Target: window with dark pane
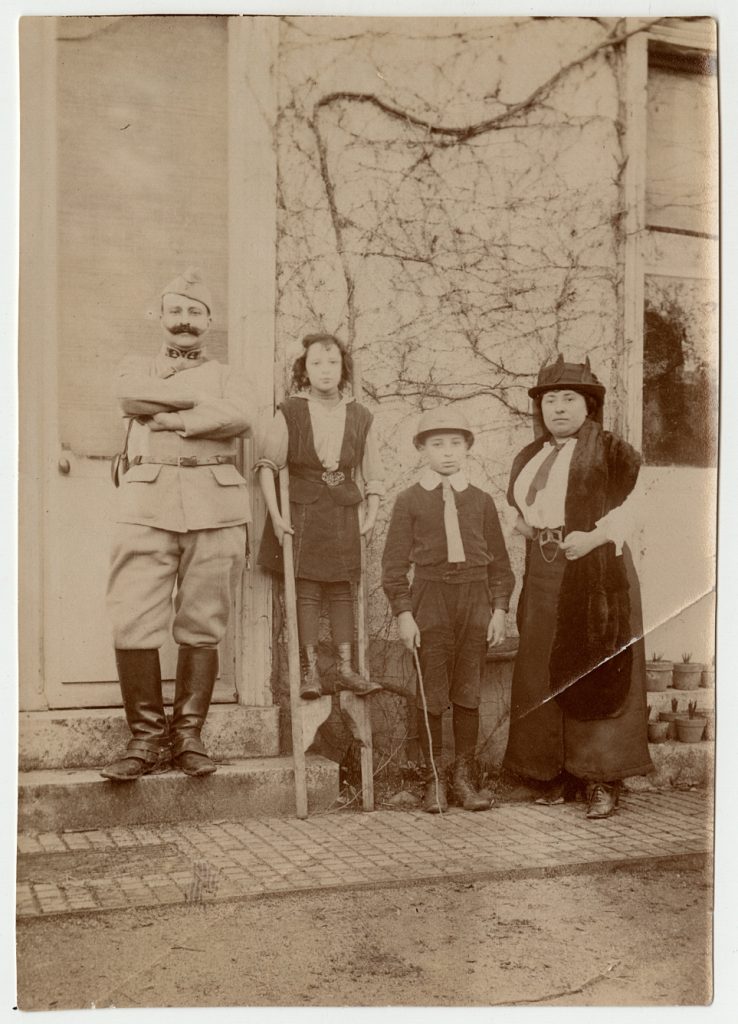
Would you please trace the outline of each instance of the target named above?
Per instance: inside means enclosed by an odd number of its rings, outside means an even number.
[[[717,304],[714,281],[650,276],[645,281],[643,419],[643,456],[646,463],[652,465],[711,466],[716,465],[717,397],[718,392],[715,341],[717,326]]]
[[[644,281],[643,394],[643,454],[646,464],[707,467],[716,465],[718,370],[718,286],[706,265],[717,260],[718,205],[717,86],[714,55],[653,42],[649,48],[647,133],[646,226],[653,243],[651,268]]]

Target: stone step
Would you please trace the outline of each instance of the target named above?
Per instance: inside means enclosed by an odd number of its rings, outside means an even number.
[[[649,744],[649,751],[655,770],[647,776],[632,777],[627,779],[627,788],[633,790],[703,788],[712,788],[714,776],[715,743],[711,741],[701,741],[697,743],[684,743],[677,741],[668,741],[660,744]]]
[[[106,764],[124,751],[130,735],[122,708],[77,709],[21,712],[19,726],[19,765],[21,771],[37,771],[73,768],[94,768]],[[279,708],[275,706],[258,707],[233,704],[215,704],[210,707],[202,738],[207,748],[217,760],[257,757],[270,757],[279,755]]]
[[[687,712],[689,702],[696,701],[698,709],[713,709],[715,705],[715,688],[701,688],[689,691],[677,689],[670,687],[663,691],[647,691],[647,704],[651,706],[654,711],[670,711],[672,699],[677,699],[680,711]]]
[[[291,757],[255,758],[219,765],[215,774],[201,778],[191,778],[176,770],[155,776],[145,776],[133,783],[111,783],[92,770],[55,770],[20,772],[19,779],[18,830],[25,832],[48,832],[158,823],[201,822],[269,816],[293,816],[295,812],[294,772]],[[306,755],[309,813],[328,809],[338,797],[339,765],[317,755]]]

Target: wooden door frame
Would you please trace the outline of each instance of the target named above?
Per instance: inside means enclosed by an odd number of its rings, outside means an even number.
[[[49,481],[57,470],[56,359],[44,359],[45,352],[57,353],[57,255],[56,50],[57,18],[23,18],[20,29],[21,59],[21,195],[20,199],[19,400],[20,458],[19,491],[19,622],[20,709],[30,711],[50,708],[45,683],[45,607],[49,574],[48,545]],[[249,370],[254,386],[255,438],[273,416],[276,282],[276,85],[274,78],[278,45],[278,19],[266,17],[245,16],[228,18],[229,250],[229,362]],[[239,704],[271,706],[271,580],[257,568],[252,568],[246,572],[232,612],[232,642],[225,646],[224,655],[232,660]],[[264,525],[264,505],[252,472],[256,439],[250,438],[244,442],[244,469],[253,501],[252,548]]]
[[[44,609],[47,572],[45,543],[48,499],[47,482],[55,452],[55,429],[56,359],[44,360],[45,351],[57,352],[56,287],[57,262],[56,139],[55,111],[56,97],[55,51],[56,17],[22,19],[20,25],[20,88],[21,110],[20,165],[19,398],[19,700],[21,711],[47,709],[44,664]]]
[[[272,659],[272,601],[271,578],[256,566],[257,547],[265,519],[265,506],[252,469],[259,441],[274,413],[274,378],[276,301],[277,219],[277,159],[276,142],[277,88],[275,79],[278,57],[279,18],[245,15],[228,17],[229,184],[228,189],[229,238],[229,362],[245,369],[251,378],[254,407],[253,434],[244,442],[244,474],[249,481],[252,509],[250,570],[244,573],[241,593],[234,610],[236,675],[239,704],[267,707],[273,703],[271,683]]]

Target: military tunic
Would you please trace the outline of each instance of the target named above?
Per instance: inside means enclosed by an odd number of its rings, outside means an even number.
[[[235,585],[246,560],[246,526],[251,516],[246,482],[236,468],[237,440],[249,427],[248,384],[244,374],[207,358],[175,373],[175,363],[162,352],[154,360],[135,356],[125,359],[118,372],[115,391],[124,415],[134,417],[128,443],[129,470],[122,476],[107,597],[116,649],[159,648],[166,639],[176,583],[174,638],[180,646],[217,646],[224,634]],[[166,409],[176,409],[184,427],[179,430],[153,430],[151,416]]]

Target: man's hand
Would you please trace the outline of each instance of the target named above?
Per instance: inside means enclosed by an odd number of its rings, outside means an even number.
[[[285,534],[294,534],[294,529],[288,526],[286,522],[279,516],[272,517],[272,523],[274,531],[280,546],[283,546],[283,542]]]
[[[398,620],[398,625],[400,637],[403,644],[408,650],[413,651],[420,646],[421,641],[420,632],[418,627],[411,612],[408,611],[399,613]]]
[[[151,431],[183,431],[185,428],[184,422],[178,412],[158,412],[148,421]]]
[[[487,643],[494,647],[498,646],[504,641],[506,634],[506,612],[502,609],[495,609],[492,613],[487,631]]]
[[[574,531],[567,535],[565,539],[560,543],[560,548],[564,553],[567,560],[575,560],[583,557],[606,541],[597,529],[588,532]]]

